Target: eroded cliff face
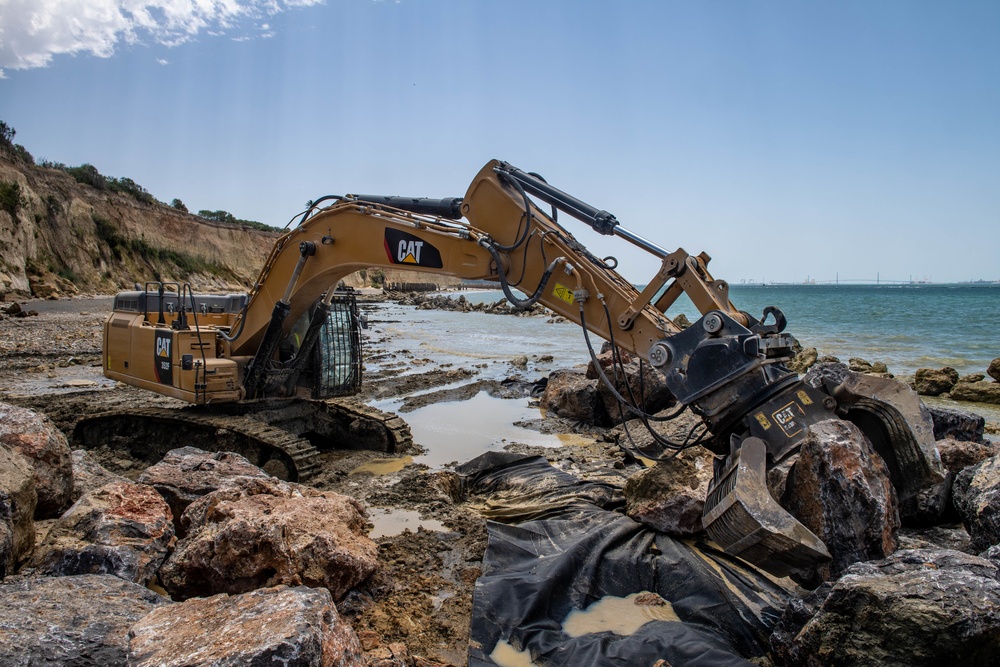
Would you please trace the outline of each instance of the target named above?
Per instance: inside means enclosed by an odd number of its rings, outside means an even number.
[[[146,204],[124,194],[100,190],[78,183],[63,171],[27,165],[0,152],[0,184],[5,184],[8,194],[16,183],[17,199],[0,209],[0,296],[45,298],[82,293],[111,293],[139,282],[158,280],[190,283],[197,291],[243,290],[253,282],[279,234],[206,220],[160,204]]]

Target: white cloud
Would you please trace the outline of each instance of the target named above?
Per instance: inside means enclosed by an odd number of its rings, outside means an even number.
[[[226,30],[241,26],[241,21],[257,21],[290,9],[320,4],[325,0],[0,0],[0,79],[4,68],[23,69],[48,66],[55,55],[87,53],[100,57],[110,57],[120,44],[155,43],[173,46],[189,40],[202,32],[212,35],[223,34]]]

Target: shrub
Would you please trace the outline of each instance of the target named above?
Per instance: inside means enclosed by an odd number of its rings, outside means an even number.
[[[19,183],[14,182],[0,182],[0,210],[7,211],[16,222],[17,220],[17,213],[24,204]]]

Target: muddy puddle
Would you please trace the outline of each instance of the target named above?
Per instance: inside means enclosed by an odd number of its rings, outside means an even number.
[[[573,443],[580,436],[547,434],[520,426],[515,423],[539,419],[540,409],[531,406],[529,398],[511,399],[494,398],[483,390],[468,400],[434,403],[406,413],[405,418],[410,427],[415,443],[425,448],[426,453],[412,457],[414,462],[435,469],[457,462],[464,462],[488,451],[498,451],[510,444],[517,443],[530,446],[559,447],[566,442]],[[397,411],[404,399],[394,399],[372,403],[381,410]]]
[[[368,511],[369,521],[373,526],[369,534],[372,539],[401,535],[404,531],[416,532],[420,528],[431,531],[440,532],[445,532],[449,530],[444,524],[437,520],[428,518],[421,518],[420,512],[415,510],[378,508],[369,507]]]

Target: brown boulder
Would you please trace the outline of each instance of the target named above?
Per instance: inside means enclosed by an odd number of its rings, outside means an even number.
[[[236,477],[245,476],[265,478],[270,476],[241,455],[230,452],[207,452],[191,446],[169,451],[161,461],[146,469],[137,479],[140,483],[152,486],[163,496],[172,511],[175,523],[181,536],[181,515],[192,502],[219,488]]]
[[[787,365],[789,369],[799,374],[803,374],[817,362],[819,356],[816,348],[815,347],[805,348],[798,352],[792,360]]]
[[[654,466],[631,476],[625,483],[626,515],[658,531],[674,535],[693,535],[703,531],[702,514],[709,484],[713,476],[713,456],[701,447],[682,451],[678,456],[659,462]]]
[[[0,402],[0,442],[23,455],[33,466],[35,478],[35,488],[38,498],[35,514],[36,520],[58,517],[72,503],[73,475],[71,455],[65,436],[47,417],[31,410]]]
[[[0,445],[0,580],[14,572],[19,565],[31,555],[35,540],[35,529],[33,519],[37,499],[34,484],[34,474],[29,462],[21,454]]]
[[[130,667],[217,667],[225,665],[283,665],[287,667],[362,667],[361,645],[353,629],[340,617],[328,591],[323,589],[279,586],[231,596],[224,594],[190,600],[154,610],[134,625],[129,632],[128,663]]]
[[[357,500],[334,492],[324,492],[271,478],[262,479],[245,477],[192,503],[181,518],[188,532],[159,571],[162,584],[177,599],[226,593],[241,593],[263,587],[283,584],[326,587],[337,600],[374,572],[377,566],[377,546],[366,536],[364,511]]]
[[[959,383],[954,386],[950,393],[952,399],[961,401],[965,401],[994,404],[1000,404],[1000,382],[988,381],[978,381],[980,382]]]
[[[42,574],[61,576],[84,574],[111,574],[143,585],[152,579],[174,540],[174,530],[168,506],[152,487],[126,482],[109,484],[83,496],[51,527],[29,564]]]
[[[919,395],[936,396],[951,391],[958,381],[959,375],[955,369],[950,367],[946,367],[941,369],[936,369],[922,368],[917,370],[914,377],[914,389]]]
[[[854,424],[840,420],[827,420],[811,426],[796,461],[789,472],[781,505],[823,541],[832,555],[832,561],[820,567],[817,572],[824,580],[835,579],[852,563],[888,556],[897,548],[897,532],[900,526],[896,494],[889,479],[889,472],[881,458],[875,453],[867,439]]]
[[[597,389],[598,381],[589,379],[581,372],[569,370],[557,370],[550,374],[541,402],[541,408],[558,416],[590,424],[603,425],[608,423],[608,417]]]

